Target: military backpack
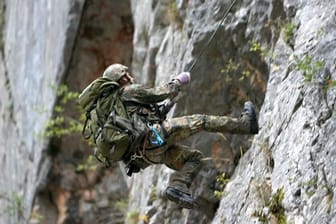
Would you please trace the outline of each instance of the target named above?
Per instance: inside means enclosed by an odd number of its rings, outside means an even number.
[[[108,167],[111,161],[120,161],[128,150],[141,142],[147,132],[147,126],[139,120],[135,120],[129,117],[125,106],[120,97],[120,93],[121,89],[119,83],[116,82],[106,77],[100,77],[94,81],[87,87],[82,92],[79,97],[79,103],[86,113],[86,120],[83,129],[83,134],[85,138],[90,138],[97,145],[97,149],[95,151],[95,155],[98,160],[104,162]]]

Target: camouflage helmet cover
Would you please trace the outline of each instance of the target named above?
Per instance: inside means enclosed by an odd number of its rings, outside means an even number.
[[[109,66],[104,70],[103,77],[106,77],[112,79],[114,81],[118,81],[122,76],[126,75],[127,71],[128,71],[128,67],[121,64],[113,64]]]

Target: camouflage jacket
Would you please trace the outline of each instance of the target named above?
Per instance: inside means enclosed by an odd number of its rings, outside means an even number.
[[[149,104],[156,103],[160,102],[168,98],[172,98],[176,96],[180,90],[180,86],[174,82],[171,82],[167,84],[162,86],[161,86],[150,88],[145,87],[142,85],[138,84],[134,84],[123,87],[121,95],[121,99],[124,101],[133,101],[141,103]]]
[[[167,99],[172,99],[177,96],[180,90],[180,85],[174,82],[167,83],[169,84],[151,88],[148,88],[142,85],[138,84],[133,84],[122,88],[120,98],[124,102],[128,112],[130,116],[136,113],[142,116],[146,116],[151,120],[153,112],[157,112],[158,103],[159,103]]]

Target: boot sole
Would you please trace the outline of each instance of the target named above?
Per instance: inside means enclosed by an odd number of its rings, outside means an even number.
[[[257,119],[256,114],[253,103],[250,101],[246,102],[245,101],[244,108],[247,111],[251,118],[250,121],[251,122],[250,131],[251,134],[258,134],[259,129]]]
[[[184,193],[179,193],[169,187],[168,187],[165,192],[167,198],[172,201],[176,203],[182,207],[188,209],[193,209],[195,204],[195,203],[194,199],[190,196]]]

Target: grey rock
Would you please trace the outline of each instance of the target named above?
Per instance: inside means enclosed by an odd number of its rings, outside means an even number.
[[[52,113],[56,95],[52,85],[57,86],[68,65],[72,47],[74,41],[80,18],[81,11],[84,1],[79,0],[73,1],[37,1],[7,1],[0,4],[6,4],[5,11],[0,15],[5,24],[3,40],[1,47],[1,75],[0,100],[1,104],[0,113],[0,142],[1,148],[0,153],[1,167],[0,194],[9,195],[8,200],[1,199],[0,208],[1,214],[5,210],[12,207],[15,200],[20,202],[13,211],[0,215],[0,223],[23,223],[29,219],[33,201],[37,191],[46,185],[45,180],[51,163],[45,152],[48,142],[39,136],[44,130],[45,125]]]
[[[53,220],[58,219],[55,208],[46,195],[53,184],[72,194],[66,207],[73,213],[68,217],[67,222],[97,222],[122,223],[129,212],[148,216],[150,223],[261,223],[266,221],[271,223],[286,219],[287,223],[336,223],[334,197],[335,181],[335,100],[336,65],[335,30],[335,2],[324,0],[301,1],[297,0],[241,1],[233,7],[224,23],[220,24],[224,12],[231,2],[210,0],[180,1],[133,0],[126,4],[116,1],[117,8],[98,0],[91,5],[83,0],[69,1],[0,1],[0,25],[3,42],[0,47],[0,223],[25,223],[39,205],[46,205],[43,210],[50,210],[48,218]],[[239,116],[244,101],[252,100],[258,109],[260,132],[256,137],[202,132],[182,142],[202,151],[208,158],[192,186],[192,192],[199,204],[199,208],[192,210],[181,209],[162,195],[173,171],[161,165],[149,167],[129,179],[116,167],[109,172],[98,172],[90,178],[73,172],[74,151],[67,148],[86,148],[72,138],[64,138],[59,145],[63,150],[57,160],[51,161],[46,152],[49,140],[37,137],[52,114],[57,93],[49,85],[58,86],[64,79],[68,84],[82,88],[98,75],[108,63],[119,62],[128,63],[139,82],[152,86],[166,83],[180,72],[189,70],[212,35],[218,29],[217,33],[195,65],[191,74],[192,83],[183,90],[184,94],[170,116],[180,116],[196,113]],[[129,199],[127,211],[114,207],[115,202],[126,197],[129,189]],[[223,171],[229,180],[224,189],[219,188],[216,179]],[[78,198],[76,190],[82,187],[89,191],[86,201]],[[106,12],[101,10],[103,6],[109,7],[110,26],[101,23]],[[133,41],[129,39],[133,28],[128,28],[130,17],[130,5],[134,23]],[[79,21],[90,20],[91,16],[96,19],[81,30]],[[222,198],[214,197],[214,190],[222,191]],[[85,6],[89,13],[82,15]],[[285,25],[295,25],[292,30]],[[55,179],[51,183],[49,174]]]

